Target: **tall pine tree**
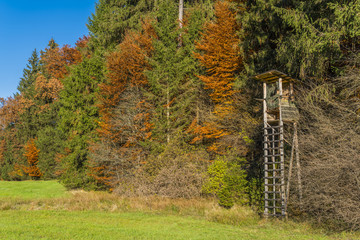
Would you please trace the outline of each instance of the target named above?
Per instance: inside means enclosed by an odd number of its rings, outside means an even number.
[[[29,58],[28,63],[26,67],[23,71],[23,76],[20,81],[17,89],[24,97],[29,98],[33,97],[34,91],[34,85],[37,75],[40,71],[40,67],[39,56],[37,50],[35,49],[32,53],[31,57]]]
[[[194,101],[193,97],[196,91],[195,80],[193,73],[196,66],[193,56],[191,54],[193,46],[192,43],[196,37],[199,25],[194,19],[194,26],[179,29],[177,20],[178,16],[177,5],[171,1],[164,1],[160,3],[157,12],[157,21],[155,28],[157,37],[154,41],[154,53],[150,61],[152,69],[146,73],[149,81],[149,97],[154,107],[153,119],[152,144],[152,149],[156,152],[162,151],[172,138],[180,134],[184,137],[184,131],[191,122],[194,113],[190,107]],[[179,35],[183,38],[183,46],[179,46]],[[187,29],[190,33],[186,33]]]
[[[148,11],[152,10],[154,3],[153,1],[143,0],[101,0],[96,4],[95,11],[89,19],[89,22],[87,26],[90,32],[91,39],[90,40],[90,44],[94,51],[103,51],[107,49],[112,49],[123,40],[126,30],[135,29],[140,29],[141,25],[140,22],[140,18],[144,17]]]
[[[91,59],[86,58],[72,69],[71,74],[63,80],[64,88],[60,94],[60,106],[59,113],[61,116],[59,123],[59,129],[63,138],[63,144],[64,152],[60,160],[60,177],[61,181],[66,187],[71,188],[89,187],[91,182],[89,175],[88,163],[89,157],[89,146],[90,142],[96,135],[95,131],[98,126],[99,114],[96,95],[99,89],[99,84],[103,78],[103,65],[102,60],[98,57],[92,57]]]

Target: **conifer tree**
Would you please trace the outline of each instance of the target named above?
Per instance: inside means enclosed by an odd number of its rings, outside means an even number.
[[[17,88],[22,95],[27,98],[31,98],[34,93],[34,83],[36,79],[37,75],[40,71],[39,55],[38,55],[36,48],[32,53],[31,57],[29,58],[28,63],[26,67],[23,71],[23,75]]]
[[[36,143],[40,150],[39,159],[39,167],[43,173],[43,178],[52,178],[56,177],[55,172],[58,167],[55,158],[62,145],[62,136],[58,126],[60,120],[59,111],[60,105],[59,101],[60,97],[60,93],[64,87],[64,79],[70,74],[72,66],[79,64],[82,60],[83,57],[77,44],[82,44],[82,40],[77,42],[75,47],[71,47],[67,44],[60,48],[55,44],[49,43],[49,46],[42,55],[42,62],[43,74],[38,76],[36,83],[37,92],[36,97],[37,105],[41,107],[38,114],[39,130],[37,133],[37,139]]]
[[[36,116],[36,108],[34,99],[36,94],[36,80],[41,71],[40,64],[40,60],[36,50],[36,48],[29,59],[26,67],[23,71],[23,76],[19,84],[18,89],[23,100],[27,103],[22,112],[19,116],[19,120],[16,127],[18,130],[18,136],[19,140],[25,144],[30,138],[35,138],[38,127]]]
[[[155,27],[157,38],[154,42],[154,54],[150,61],[152,69],[146,73],[149,80],[149,95],[151,102],[154,106],[152,139],[152,148],[155,152],[160,151],[170,142],[172,137],[178,134],[184,136],[183,132],[190,123],[194,113],[191,108],[194,102],[193,94],[197,91],[193,73],[196,68],[196,64],[192,55],[193,42],[201,24],[196,23],[196,17],[193,17],[194,25],[188,28],[179,29],[177,20],[178,14],[176,5],[171,1],[164,1],[159,6],[157,13],[157,22]],[[183,46],[179,48],[179,36],[182,36]],[[189,30],[189,33],[184,32]]]
[[[53,38],[51,38],[48,44],[49,49],[54,49],[58,47],[59,46],[55,41]]]
[[[80,62],[82,57],[80,51],[76,48],[72,48],[66,45],[60,49],[52,38],[47,48],[41,52],[41,58],[40,62],[34,50],[33,57],[29,60],[29,65],[37,68],[31,72],[28,68],[24,70],[24,76],[21,81],[19,87],[23,108],[15,127],[17,130],[17,137],[23,146],[31,139],[37,139],[35,142],[40,151],[38,167],[40,168],[43,178],[47,179],[55,177],[54,173],[56,165],[54,158],[59,146],[59,134],[57,130],[58,114],[58,107],[59,93],[63,87],[62,79],[69,74],[69,67]],[[25,156],[24,154],[25,148],[19,154],[20,158]]]
[[[64,142],[63,143],[64,152],[63,156],[60,160],[61,169],[60,170],[61,174],[60,178],[62,183],[69,188],[89,187],[91,180],[88,174],[89,142],[96,136],[95,131],[98,126],[99,114],[96,95],[99,89],[98,85],[103,78],[103,67],[102,60],[98,57],[93,57],[89,59],[85,57],[80,64],[73,67],[70,75],[63,80],[64,87],[60,94],[60,104],[59,115],[61,115],[59,122],[59,129]]]
[[[102,51],[105,49],[112,49],[123,40],[126,30],[135,29],[140,29],[140,18],[144,17],[148,11],[152,10],[154,3],[153,1],[141,0],[129,1],[131,0],[101,0],[96,4],[95,11],[89,19],[89,22],[87,26],[90,32],[91,39],[90,44],[94,51]]]
[[[346,39],[350,40],[351,44],[356,42],[356,36],[358,36],[358,17],[356,13],[359,8],[359,0],[341,1],[334,0],[324,1],[308,0],[305,5],[303,1],[282,1],[278,0],[268,1],[261,0],[259,1],[247,1],[247,10],[242,18],[244,33],[243,47],[246,55],[245,65],[249,75],[253,75],[257,73],[266,71],[270,69],[278,69],[300,79],[305,79],[314,77],[319,78],[326,78],[330,75],[336,74],[337,68],[343,64],[338,59],[347,57],[342,56],[344,49],[348,48]]]

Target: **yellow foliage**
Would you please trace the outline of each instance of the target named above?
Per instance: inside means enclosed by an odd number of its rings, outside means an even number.
[[[26,158],[29,166],[23,168],[24,172],[28,174],[31,177],[38,178],[42,176],[42,174],[40,170],[37,165],[38,163],[38,159],[40,150],[36,147],[34,138],[28,141],[28,142],[25,146],[25,151],[24,155]]]

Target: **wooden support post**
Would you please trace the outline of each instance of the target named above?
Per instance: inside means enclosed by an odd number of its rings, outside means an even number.
[[[302,204],[302,185],[301,172],[301,168],[299,155],[298,140],[297,128],[297,124],[295,122],[294,126],[294,130],[295,146],[295,156],[297,168],[297,177],[298,185],[299,197],[300,207]]]
[[[271,157],[272,165],[272,169],[277,169],[277,165],[279,164],[275,164],[276,160],[275,158],[276,154],[276,149],[275,151],[276,146],[275,140],[276,141],[275,135],[275,131],[276,131],[273,127],[272,130],[271,129],[273,135],[271,137],[271,146],[272,150],[270,154],[272,155]],[[273,177],[272,182],[272,186],[270,191],[276,192],[276,183],[277,185],[276,178],[275,178],[277,173],[276,171],[272,171],[272,175]],[[273,206],[273,214],[276,215],[277,213],[276,202],[277,204],[277,198],[276,193],[273,193],[273,202],[272,200]]]
[[[286,211],[287,213],[288,201],[289,203],[290,186],[292,174],[293,162],[294,157],[295,143],[295,125],[294,127],[294,131],[292,143],[291,153],[289,165],[288,177],[287,181],[286,194]],[[293,124],[296,125],[296,123]]]
[[[290,101],[294,101],[293,90],[293,82],[290,82],[290,95],[289,99]]]
[[[266,127],[267,129],[267,105],[266,101],[267,93],[267,86],[265,82],[263,84],[263,110],[264,130],[264,171],[265,169],[264,173],[265,179],[264,178],[265,184],[265,197],[264,204],[265,202],[264,212],[264,216],[267,217],[268,217],[269,213],[268,212],[268,201],[269,197],[268,190],[268,156],[267,158],[268,152],[268,142],[267,144],[268,139],[267,132],[268,134]]]
[[[284,164],[284,146],[283,127],[282,112],[281,103],[283,94],[282,85],[282,78],[279,78],[279,118],[280,142],[280,159],[281,179],[281,204],[282,216],[286,216],[285,194],[285,183]]]

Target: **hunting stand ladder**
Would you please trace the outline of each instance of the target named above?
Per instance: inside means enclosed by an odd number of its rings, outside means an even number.
[[[296,144],[293,145],[289,167],[289,173],[287,178],[288,184],[286,186],[285,181],[284,136],[284,122],[293,124],[296,131],[296,122],[299,117],[299,113],[294,103],[293,90],[293,84],[295,80],[283,73],[276,70],[272,70],[256,76],[254,78],[263,82],[263,97],[261,100],[263,103],[263,117],[264,121],[263,130],[264,171],[264,213],[265,217],[271,216],[282,217],[287,216],[287,205],[290,185],[290,181],[292,168],[293,150]],[[297,142],[297,135],[295,130],[293,137],[293,143]],[[297,160],[298,160],[298,151],[295,147]]]

